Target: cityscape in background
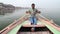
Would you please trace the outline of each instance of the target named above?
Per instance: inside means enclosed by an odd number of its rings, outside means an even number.
[[[31,7],[16,7],[10,4],[8,4],[0,3],[0,15],[4,15],[6,13],[11,13],[16,9],[29,9]]]
[[[11,13],[15,10],[15,6],[8,4],[0,3],[0,15],[4,15],[6,13]]]

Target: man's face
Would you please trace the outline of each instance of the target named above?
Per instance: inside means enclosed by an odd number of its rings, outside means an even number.
[[[35,7],[35,5],[32,5],[33,10]]]

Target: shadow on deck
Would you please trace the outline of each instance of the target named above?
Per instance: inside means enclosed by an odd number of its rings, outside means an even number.
[[[35,29],[33,33],[31,30],[32,27],[24,27],[22,26],[17,33],[18,34],[54,34],[46,27],[35,27]]]

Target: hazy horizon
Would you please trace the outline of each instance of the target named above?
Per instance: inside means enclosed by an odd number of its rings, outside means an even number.
[[[0,0],[0,3],[9,4],[13,5],[17,7],[31,7],[31,4],[34,3],[35,3],[37,8],[60,8],[60,0],[22,0],[24,1],[20,0],[8,0],[10,1],[6,0]]]

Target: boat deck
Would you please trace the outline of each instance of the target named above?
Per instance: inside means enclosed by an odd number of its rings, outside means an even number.
[[[52,33],[53,34],[47,27],[40,22],[38,21],[37,25],[32,25],[28,22],[30,21],[25,21],[25,22],[19,25],[9,32],[7,33],[10,34],[14,31],[15,31],[13,34],[17,33],[19,30],[19,33],[17,34],[26,34],[24,33],[29,34],[27,33],[32,34],[42,34],[40,33],[45,34],[43,33],[48,34]],[[33,28],[31,27],[36,27],[36,28],[35,32],[31,32],[30,28]],[[28,32],[27,30],[28,28]]]
[[[28,27],[42,27],[46,26],[52,33],[53,31],[53,34],[60,34],[60,27],[59,27],[55,25],[49,20],[45,20],[41,18],[38,18],[39,21],[37,23],[39,24],[35,25],[31,25],[29,24],[30,22],[25,20],[27,19],[23,17],[20,19],[16,20],[11,24],[2,30],[1,29],[0,34],[13,34],[11,33],[16,34],[17,34],[18,30],[23,26],[26,27],[30,26]],[[46,33],[45,30],[44,32]],[[29,31],[28,33],[30,33]],[[34,31],[33,33],[35,33]],[[25,17],[26,17],[26,16],[25,15]],[[31,33],[32,33],[32,32],[31,31]],[[39,33],[39,32],[38,31],[38,33]]]

